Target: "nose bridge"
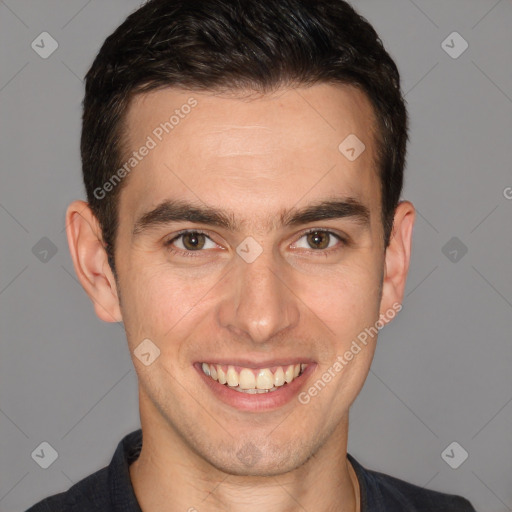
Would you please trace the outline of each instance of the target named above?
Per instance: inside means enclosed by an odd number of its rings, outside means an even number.
[[[254,343],[264,343],[282,331],[296,324],[299,317],[299,312],[296,298],[285,281],[284,275],[280,275],[278,265],[275,261],[271,250],[260,250],[249,240],[247,245],[241,244],[237,251],[240,256],[235,263],[229,284],[228,292],[222,301],[219,313],[219,319],[222,326],[230,329],[249,337]],[[255,259],[246,256],[252,252],[252,257],[259,252]]]

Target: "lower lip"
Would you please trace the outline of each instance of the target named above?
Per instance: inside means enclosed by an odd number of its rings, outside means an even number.
[[[205,383],[220,400],[230,406],[240,410],[255,412],[268,411],[279,408],[288,403],[299,394],[300,390],[304,387],[308,378],[312,373],[316,365],[310,362],[302,374],[291,382],[280,387],[275,391],[264,393],[250,394],[236,391],[206,375],[202,370],[201,363],[196,363],[194,366]]]

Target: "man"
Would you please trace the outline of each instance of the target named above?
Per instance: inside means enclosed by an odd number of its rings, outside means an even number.
[[[151,0],[134,13],[106,40],[86,77],[82,141],[83,172],[88,202],[74,201],[66,214],[68,240],[75,270],[98,315],[105,322],[123,322],[139,382],[141,429],[122,439],[110,465],[76,484],[70,490],[37,503],[30,511],[281,511],[475,511],[465,498],[424,489],[363,467],[347,452],[348,410],[363,386],[373,358],[378,330],[400,311],[409,263],[415,210],[409,201],[400,201],[407,137],[407,117],[397,69],[370,25],[342,0]]]

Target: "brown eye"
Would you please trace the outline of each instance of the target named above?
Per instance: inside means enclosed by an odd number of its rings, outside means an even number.
[[[199,250],[203,248],[205,243],[205,235],[201,233],[194,232],[190,232],[181,235],[182,239],[183,245],[187,250]]]
[[[347,245],[347,241],[340,235],[328,230],[312,229],[302,234],[298,241],[294,243],[294,247],[305,249],[311,253],[316,252],[320,254],[326,254],[343,248],[343,246]]]
[[[180,255],[192,256],[199,255],[207,249],[213,249],[218,246],[212,241],[210,237],[201,231],[186,230],[164,243],[170,252]]]
[[[314,231],[307,234],[307,240],[311,247],[315,249],[324,249],[329,246],[330,236],[327,232],[323,231]]]

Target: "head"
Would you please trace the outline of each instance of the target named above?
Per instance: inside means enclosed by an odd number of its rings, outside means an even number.
[[[343,1],[277,0],[257,2],[246,0],[152,0],[135,12],[106,40],[86,77],[81,148],[87,203],[74,202],[67,211],[68,238],[77,273],[103,321],[123,321],[132,355],[143,340],[149,339],[159,355],[148,367],[133,355],[139,378],[142,421],[173,431],[201,461],[233,473],[275,474],[300,466],[346,426],[348,409],[363,385],[371,363],[377,336],[371,336],[352,360],[337,373],[332,368],[338,357],[348,351],[363,330],[385,320],[401,301],[408,267],[414,211],[409,202],[400,202],[407,140],[407,117],[397,69],[371,25]],[[237,407],[211,397],[200,373],[200,362],[242,363],[255,368],[270,360],[277,363],[308,361],[310,384],[329,370],[337,375],[306,404],[296,399],[262,412]],[[258,454],[250,469],[239,455],[248,446]],[[184,228],[197,234],[177,237]]]

